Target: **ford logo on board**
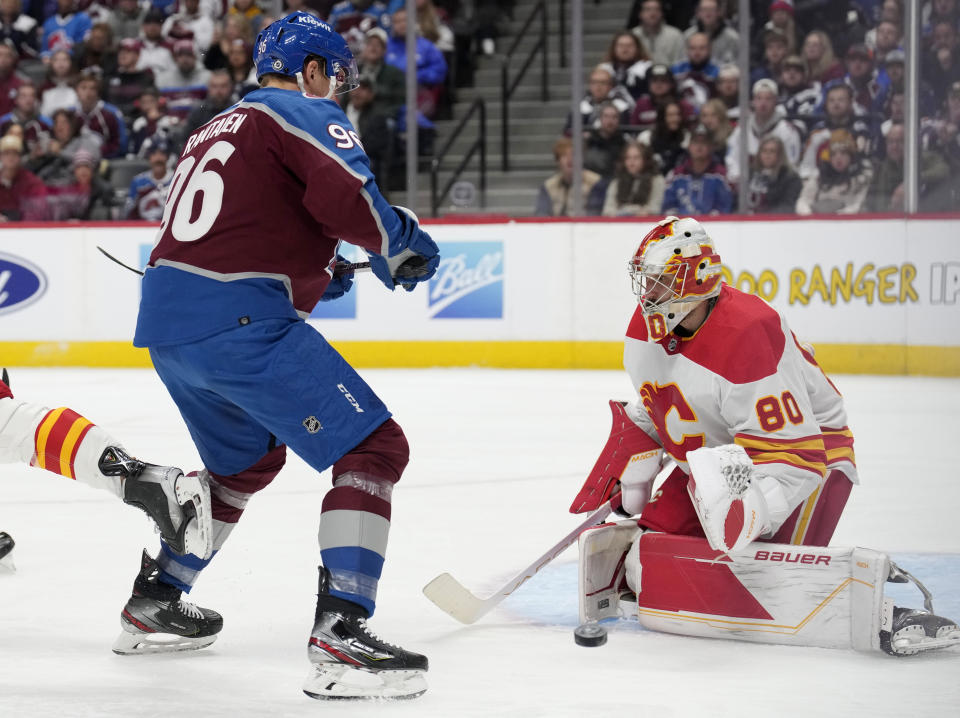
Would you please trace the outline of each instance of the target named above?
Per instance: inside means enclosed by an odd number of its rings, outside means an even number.
[[[13,312],[23,308],[38,300],[45,293],[47,286],[47,281],[46,277],[40,268],[21,258],[0,252],[0,314]]]

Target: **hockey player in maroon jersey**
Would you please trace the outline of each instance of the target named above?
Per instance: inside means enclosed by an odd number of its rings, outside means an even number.
[[[156,523],[164,540],[177,551],[208,554],[212,545],[209,488],[204,477],[196,474],[185,475],[178,468],[149,464],[129,456],[121,444],[103,429],[71,409],[64,407],[54,409],[15,398],[7,383],[7,374],[5,369],[0,384],[0,463],[25,463],[110,492],[128,504],[144,510]],[[4,541],[0,536],[0,554],[8,553],[13,547],[13,540]]]
[[[253,50],[260,87],[189,135],[171,182],[156,244],[145,272],[134,344],[148,347],[155,367],[182,414],[206,469],[211,485],[216,554],[239,520],[250,497],[268,485],[283,467],[288,446],[319,473],[332,466],[333,487],[324,496],[318,529],[321,559],[317,608],[307,650],[313,668],[303,690],[316,698],[414,697],[426,690],[427,659],[377,638],[365,624],[374,611],[390,525],[392,490],[408,462],[408,446],[402,430],[377,395],[316,329],[304,321],[319,300],[337,298],[350,288],[351,278],[332,275],[340,240],[366,249],[374,273],[391,291],[398,285],[410,290],[436,273],[439,248],[408,211],[390,206],[379,192],[358,136],[333,97],[356,86],[356,66],[344,39],[312,15],[295,11],[261,31]],[[193,586],[210,559],[178,554],[162,542],[156,561],[146,555],[122,619],[124,632],[113,649],[121,654],[208,646],[215,636],[206,608],[187,615],[167,608]]]
[[[632,402],[610,402],[614,420],[610,439],[571,508],[574,513],[592,511],[608,500],[617,513],[638,518],[586,531],[581,537],[581,618],[586,621],[618,614],[618,591],[631,588],[639,620],[648,627],[677,633],[770,642],[880,649],[900,656],[959,643],[960,631],[954,622],[935,616],[928,600],[924,611],[896,607],[882,595],[884,582],[913,579],[881,553],[864,549],[818,548],[828,545],[857,476],[853,446],[842,398],[808,350],[799,344],[782,316],[764,301],[723,284],[721,260],[709,235],[696,219],[667,217],[644,237],[628,266],[639,304],[627,331],[623,363],[639,395]],[[677,465],[653,494],[653,482],[667,459]]]

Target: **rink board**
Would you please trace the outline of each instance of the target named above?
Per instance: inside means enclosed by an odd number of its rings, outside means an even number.
[[[319,305],[310,321],[354,363],[362,367],[474,366],[552,368],[615,368],[620,366],[623,333],[636,304],[626,273],[627,260],[650,225],[649,221],[561,222],[490,220],[477,223],[429,223],[444,260],[430,285],[411,293],[387,291],[373,276],[360,276],[344,299]],[[825,369],[848,373],[960,375],[960,219],[817,219],[802,221],[754,221],[726,218],[705,222],[726,265],[728,283],[761,296],[783,311],[798,337],[813,344]],[[156,233],[155,225],[70,225],[0,228],[0,356],[4,364],[30,366],[149,366],[149,356],[130,345],[139,299],[139,278],[103,257],[97,245],[134,267],[144,266]],[[348,259],[364,259],[348,247]]]

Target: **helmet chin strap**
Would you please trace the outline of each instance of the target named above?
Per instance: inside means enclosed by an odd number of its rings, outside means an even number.
[[[297,81],[298,88],[302,94],[308,94],[307,90],[305,87],[302,71],[298,71],[295,76]],[[330,78],[327,94],[324,97],[324,99],[332,100],[335,94],[336,86],[334,78]]]

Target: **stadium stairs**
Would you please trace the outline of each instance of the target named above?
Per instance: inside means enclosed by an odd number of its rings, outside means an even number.
[[[532,214],[540,185],[554,171],[553,144],[560,137],[570,106],[569,21],[566,17],[568,67],[560,65],[560,1],[547,1],[548,102],[540,101],[540,90],[542,59],[535,57],[509,102],[509,172],[502,171],[501,71],[504,56],[536,4],[536,0],[517,0],[512,20],[503,22],[494,55],[478,55],[473,87],[458,87],[451,120],[437,121],[436,149],[441,149],[477,96],[485,99],[487,111],[487,181],[486,206],[481,209],[478,194],[470,201],[454,202],[448,194],[438,208],[439,215],[483,213],[528,216]],[[585,92],[587,74],[603,57],[614,33],[623,27],[631,4],[630,0],[584,0],[583,70]],[[478,121],[475,116],[467,124],[441,165],[439,176],[441,188],[449,179],[464,153],[476,139]],[[541,21],[536,20],[515,51],[509,72],[511,80],[518,73],[530,49],[536,41]],[[430,216],[430,172],[420,172],[418,179],[418,208],[421,216]],[[479,187],[479,160],[475,156],[459,179]]]

